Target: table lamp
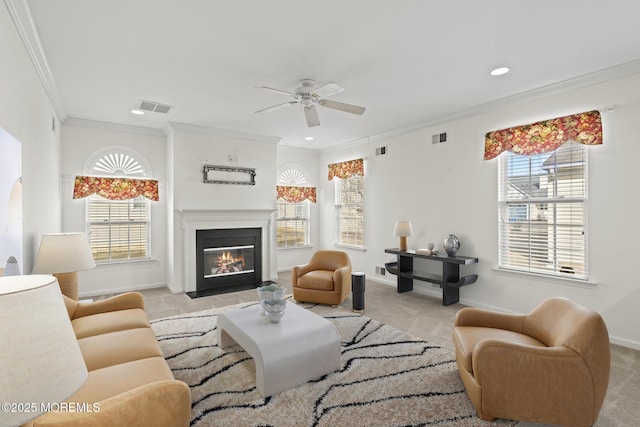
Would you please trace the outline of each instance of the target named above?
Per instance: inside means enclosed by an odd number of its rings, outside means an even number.
[[[2,342],[0,350],[0,401],[5,405],[29,405],[28,410],[0,411],[0,425],[18,426],[39,416],[53,403],[58,403],[66,399],[81,387],[88,375],[87,370],[62,297],[56,278],[49,275],[24,275],[20,276],[0,277],[0,335]]]
[[[413,231],[412,226],[410,221],[397,221],[395,225],[394,232],[394,236],[400,236],[400,248],[399,246],[400,251],[407,251],[407,236],[413,236]]]
[[[60,233],[58,234],[44,234],[42,238],[33,269],[33,274],[48,273],[52,273],[58,280],[62,293],[72,299],[78,300],[77,271],[94,268],[95,264],[85,233]]]

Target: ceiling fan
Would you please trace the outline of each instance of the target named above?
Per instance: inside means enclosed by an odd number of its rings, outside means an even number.
[[[316,108],[316,104],[324,107],[354,114],[362,115],[366,111],[364,107],[324,99],[330,96],[344,91],[345,89],[334,83],[329,83],[317,88],[314,80],[308,79],[304,79],[300,81],[300,86],[292,92],[287,91],[264,86],[257,87],[293,97],[293,100],[256,111],[256,113],[263,113],[277,110],[297,104],[301,105],[303,109],[308,127],[318,126],[320,124],[318,114]]]

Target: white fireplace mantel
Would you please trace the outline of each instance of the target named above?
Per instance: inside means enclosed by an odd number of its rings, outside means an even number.
[[[260,228],[262,243],[262,281],[274,280],[277,276],[275,255],[275,236],[274,232],[275,216],[275,210],[257,209],[235,210],[198,210],[178,209],[182,219],[183,240],[184,247],[183,256],[183,264],[184,288],[185,292],[196,292],[196,230],[231,228]]]

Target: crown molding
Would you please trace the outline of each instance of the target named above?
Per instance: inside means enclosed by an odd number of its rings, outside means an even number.
[[[33,21],[29,6],[26,0],[4,0],[7,9],[21,38],[25,48],[30,57],[47,95],[57,116],[59,122],[64,122],[68,116],[64,108],[61,96],[59,92],[52,73],[37,30]]]
[[[130,133],[164,137],[167,135],[161,129],[146,127],[131,125],[119,124],[108,122],[99,121],[79,118],[69,117],[63,123],[64,126],[72,126],[105,130],[110,131]]]
[[[297,146],[279,145],[278,150],[282,152],[287,152],[303,154],[317,154],[320,150],[320,149],[309,147],[309,148]]]
[[[202,126],[183,123],[169,122],[168,126],[164,130],[167,135],[172,131],[200,134],[227,138],[244,140],[256,142],[276,144],[282,139],[279,137],[250,133],[246,132]]]
[[[376,142],[409,133],[455,121],[473,117],[515,104],[529,101],[595,85],[635,75],[640,73],[640,60],[635,60],[573,78],[554,83],[506,97],[470,108],[450,115],[433,118],[432,120],[416,123],[372,135],[325,148],[320,152],[334,152],[371,142]]]

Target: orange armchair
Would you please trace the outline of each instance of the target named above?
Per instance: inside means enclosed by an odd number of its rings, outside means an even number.
[[[292,267],[291,280],[294,298],[298,302],[311,302],[330,305],[339,305],[348,297],[351,287],[351,265],[349,257],[345,252],[330,250],[320,250],[315,253],[307,264]]]
[[[472,403],[480,417],[489,420],[500,418],[577,427],[591,426],[596,422],[607,391],[610,371],[610,345],[606,325],[599,314],[565,298],[550,298],[525,315],[504,314],[476,308],[464,308],[456,314],[453,336],[459,373]]]

